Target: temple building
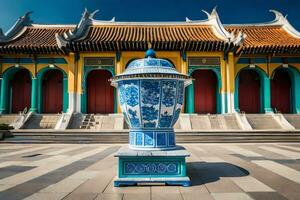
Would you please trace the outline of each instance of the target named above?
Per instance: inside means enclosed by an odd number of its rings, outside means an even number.
[[[18,19],[12,28],[5,34],[0,30],[0,75],[1,79],[0,111],[2,116],[23,112],[24,108],[36,114],[78,113],[87,114],[107,114],[120,113],[116,91],[110,84],[110,78],[123,72],[131,61],[142,58],[149,45],[156,51],[158,58],[166,59],[172,63],[180,73],[189,75],[194,79],[193,84],[187,87],[183,113],[194,114],[231,114],[235,113],[258,114],[274,113],[291,114],[300,114],[300,33],[288,22],[287,18],[277,11],[271,11],[275,16],[274,21],[252,24],[222,24],[215,8],[211,13],[204,11],[207,15],[207,19],[201,20],[192,20],[187,18],[181,22],[119,22],[114,19],[107,21],[93,19],[95,14],[85,10],[80,21],[77,25],[50,25],[33,23],[29,13]]]

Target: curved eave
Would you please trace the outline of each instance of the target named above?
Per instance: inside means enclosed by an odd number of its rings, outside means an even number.
[[[293,27],[290,23],[287,18],[287,15],[285,16],[281,13],[278,11],[274,10],[270,10],[275,16],[275,17],[272,21],[259,23],[240,24],[224,24],[224,26],[225,28],[230,27],[257,27],[280,26],[290,34],[294,36],[295,37],[300,38],[300,32]]]
[[[28,26],[32,24],[32,20],[30,18],[30,14],[33,12],[28,12],[24,14],[25,15],[17,19],[14,25],[4,34],[3,33],[1,28],[0,33],[0,43],[6,43],[14,40],[21,36],[26,30],[26,26]]]
[[[252,46],[244,46],[244,47],[239,49],[236,53],[241,54],[286,54],[290,55],[299,54],[300,52],[300,44],[296,44],[298,45],[270,45]]]
[[[72,42],[67,43],[66,47],[72,51],[78,52],[101,51],[144,51],[148,49],[148,41],[132,42],[106,41],[108,42],[88,42],[84,43]],[[207,42],[191,41],[179,41],[167,42],[169,43],[164,42],[152,41],[151,43],[153,50],[159,50],[164,51],[162,50],[192,51],[223,51],[233,45],[230,43],[225,43],[221,41],[212,42],[208,41]]]
[[[3,54],[60,54],[58,55],[66,54],[66,52],[59,48],[55,46],[30,46],[32,47],[24,46],[0,46],[0,53]]]

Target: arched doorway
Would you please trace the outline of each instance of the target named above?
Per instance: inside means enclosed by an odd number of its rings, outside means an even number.
[[[43,108],[43,112],[46,113],[60,113],[63,109],[63,74],[60,70],[56,69],[51,69],[53,70],[48,70],[44,75],[42,79],[42,88]]]
[[[238,90],[238,94],[239,110],[248,113],[259,113],[260,111],[260,77],[259,75],[256,71],[248,69],[246,70],[242,70],[239,74]]]
[[[114,112],[114,89],[110,84],[109,80],[112,76],[110,72],[106,70],[93,70],[88,74],[87,79],[87,83],[86,87],[87,93],[87,112],[90,113],[101,113],[105,114]]]
[[[31,101],[31,77],[29,71],[25,69],[21,69],[14,73],[12,80],[11,81],[11,112],[13,113],[17,113],[24,110],[25,108],[30,109]]]
[[[277,70],[276,70],[272,79],[271,80],[271,107],[276,110],[281,112],[282,113],[290,113],[291,111],[291,85],[291,79],[288,71],[282,68]]]
[[[215,74],[212,70],[197,70],[192,73],[192,77],[195,79],[193,85],[194,83],[194,109],[195,113],[216,113],[217,109],[217,94],[216,96],[218,83],[217,82],[217,78]]]

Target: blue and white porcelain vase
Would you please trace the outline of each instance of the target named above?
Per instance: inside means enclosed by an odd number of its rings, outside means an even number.
[[[160,59],[156,58],[155,53],[151,48],[146,53],[145,58],[132,61],[128,66],[124,73],[115,76],[112,80],[112,85],[116,87],[118,91],[118,97],[122,112],[130,128],[129,137],[129,147],[133,149],[157,150],[168,149],[172,149],[176,147],[175,136],[173,127],[179,117],[184,100],[185,87],[189,85],[191,82],[187,75],[182,74],[176,71],[175,67],[168,61],[164,59]]]

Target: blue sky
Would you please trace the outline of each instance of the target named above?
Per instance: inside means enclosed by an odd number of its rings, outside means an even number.
[[[214,0],[150,0],[146,1],[140,0],[0,0],[0,27],[6,30],[13,24],[18,17],[23,15],[27,11],[33,11],[32,18],[35,23],[57,23],[61,24],[68,23],[76,24],[79,20],[82,12],[85,7],[91,10],[99,9],[100,11],[95,18],[98,19],[110,19],[115,16],[117,21],[183,21],[186,16],[194,20],[207,18],[201,11],[203,9],[209,11],[216,6],[220,17],[223,23],[243,23],[260,22],[272,20],[274,16],[267,10],[274,9],[279,10],[284,14],[288,14],[288,19],[293,26],[300,31],[300,0]]]

